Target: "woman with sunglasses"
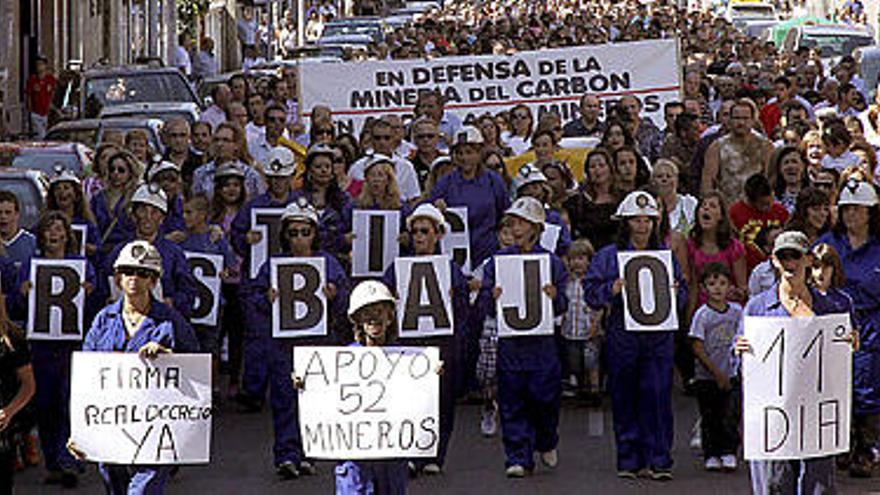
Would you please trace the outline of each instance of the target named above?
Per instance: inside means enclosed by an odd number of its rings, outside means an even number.
[[[880,435],[880,343],[880,282],[877,277],[877,268],[880,264],[880,208],[876,190],[872,183],[851,179],[842,186],[838,200],[838,221],[831,231],[821,236],[816,242],[828,244],[836,250],[842,260],[846,282],[842,290],[852,298],[855,316],[854,327],[858,328],[861,347],[853,356],[853,428],[855,432],[849,473],[855,477],[869,477],[876,464],[874,454]]]
[[[121,291],[121,298],[102,309],[95,318],[83,342],[83,352],[119,352],[138,353],[142,358],[153,359],[162,353],[189,353],[198,351],[198,344],[191,327],[181,314],[154,297],[153,292],[163,274],[163,261],[158,250],[147,241],[135,240],[123,246],[113,264],[113,282]],[[160,466],[105,464],[101,463],[98,467],[107,493],[114,495],[129,493],[162,493],[172,471],[172,466]],[[87,454],[80,450],[74,442],[68,441],[67,446],[69,451],[81,460],[87,460]]]
[[[531,109],[523,104],[515,106],[510,112],[511,130],[509,133],[502,133],[501,139],[504,144],[511,149],[514,155],[519,155],[528,151],[530,147],[534,121]]]
[[[65,444],[70,433],[69,412],[70,357],[81,345],[76,341],[32,340],[31,351],[37,388],[35,398],[36,412],[40,443],[48,475],[46,479],[47,483],[73,487],[77,485],[79,464],[67,451]],[[68,218],[60,211],[49,211],[41,216],[35,231],[38,249],[34,256],[22,263],[19,274],[20,288],[20,298],[16,301],[21,309],[27,309],[29,292],[34,289],[31,284],[32,260],[83,260],[76,248],[76,242]],[[86,261],[85,279],[81,282],[86,294],[84,321],[89,322],[96,312],[92,295],[96,280],[95,271],[92,264]],[[63,329],[68,331],[77,329]]]
[[[289,339],[272,339],[272,307],[278,295],[277,288],[272,287],[270,279],[270,263],[268,259],[262,266],[257,277],[243,288],[242,295],[252,313],[247,324],[260,334],[266,351],[264,365],[267,369],[274,434],[274,464],[278,475],[285,480],[298,478],[302,474],[315,474],[314,465],[305,459],[300,436],[297,408],[297,395],[290,377],[292,349]],[[348,303],[349,283],[344,270],[336,258],[320,248],[319,230],[320,224],[318,212],[301,196],[289,204],[282,215],[279,233],[281,252],[269,258],[319,258],[325,260],[325,285],[320,288],[327,298],[328,310],[328,336],[297,339],[296,345],[341,345],[349,340],[347,336],[347,323],[343,317]]]
[[[293,198],[303,198],[316,209],[319,215],[321,228],[318,232],[322,249],[335,256],[339,257],[345,254],[346,250],[345,235],[351,231],[352,217],[352,202],[347,193],[340,189],[333,172],[334,160],[339,151],[326,144],[315,144],[308,151],[305,162],[305,173],[300,187],[293,192]]]
[[[794,231],[785,231],[778,235],[774,243],[772,261],[779,275],[779,281],[769,289],[751,298],[744,310],[744,317],[786,317],[793,318],[817,316],[840,312],[841,308],[835,298],[829,297],[807,283],[811,267],[808,239],[804,234]],[[833,455],[794,461],[750,461],[750,471],[753,493],[757,495],[770,493],[793,494],[836,493]],[[738,331],[734,349],[738,355],[754,352],[741,326]],[[858,348],[858,335],[852,335],[852,346]],[[859,379],[854,376],[854,387]]]
[[[77,239],[77,252],[84,252],[93,266],[98,266],[98,256],[100,251],[101,241],[95,219],[85,199],[79,178],[66,170],[51,177],[46,200],[45,211],[59,211],[66,215],[73,226],[78,226],[85,231],[82,239]],[[85,243],[84,247],[79,243]]]
[[[512,149],[503,143],[501,138],[502,132],[495,117],[487,113],[479,117],[476,124],[484,139],[484,150],[488,151],[492,151],[499,154],[502,158],[512,156],[513,152]]]
[[[142,173],[142,169],[136,158],[126,151],[119,151],[108,158],[107,178],[102,189],[91,199],[90,208],[95,218],[101,235],[100,239],[103,254],[107,254],[119,244],[130,238],[134,228],[133,224],[127,213],[128,201],[138,184]]]
[[[188,317],[195,301],[196,284],[183,251],[178,244],[163,237],[160,230],[168,211],[168,202],[164,192],[155,185],[142,184],[134,193],[130,201],[130,215],[135,227],[131,235],[126,241],[143,240],[158,250],[162,257],[163,273],[158,291],[166,304],[171,306],[183,316]],[[120,244],[109,253],[105,260],[102,281],[107,280],[113,273],[114,264],[124,246]]]

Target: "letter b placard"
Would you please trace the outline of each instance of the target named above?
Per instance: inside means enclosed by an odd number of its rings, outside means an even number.
[[[673,267],[670,251],[631,251],[618,253],[619,276],[625,280],[623,293],[625,320],[625,328],[630,331],[662,331],[677,330],[678,324],[676,307],[676,293],[673,289]]]
[[[280,338],[290,337],[323,336],[327,334],[327,303],[324,290],[326,275],[324,258],[290,258],[270,258],[270,284],[276,291],[276,297],[272,307],[272,323],[273,337]]]

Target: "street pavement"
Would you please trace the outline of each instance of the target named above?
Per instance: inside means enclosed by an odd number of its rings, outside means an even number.
[[[708,473],[701,468],[702,461],[689,447],[690,432],[696,417],[695,399],[676,394],[674,400],[676,431],[673,455],[675,462],[674,481],[661,483],[646,480],[624,481],[616,478],[611,417],[607,399],[601,411],[573,404],[564,404],[560,425],[559,466],[556,470],[537,469],[533,475],[521,480],[507,480],[504,475],[504,457],[500,437],[488,439],[479,436],[479,406],[461,404],[457,410],[456,425],[444,473],[433,477],[421,477],[409,484],[411,494],[632,494],[716,495],[749,493],[748,473],[744,466],[732,474]],[[272,494],[276,493],[321,494],[333,493],[333,463],[318,462],[319,475],[292,481],[280,481],[273,472],[271,447],[271,418],[268,411],[258,414],[239,414],[230,406],[224,407],[215,419],[212,461],[208,466],[182,468],[167,488],[169,494]],[[77,490],[66,490],[41,484],[45,473],[40,466],[30,468],[16,476],[16,494],[69,493],[103,493],[95,467],[90,465]],[[880,478],[869,480],[852,480],[845,476],[838,476],[841,494],[880,493]]]

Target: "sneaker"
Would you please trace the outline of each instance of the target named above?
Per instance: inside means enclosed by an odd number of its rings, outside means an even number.
[[[441,467],[436,463],[428,463],[422,468],[422,472],[428,475],[436,475],[441,473]]]
[[[498,427],[497,424],[497,408],[490,409],[483,409],[481,416],[481,432],[484,437],[492,437],[496,435]]]
[[[710,457],[704,460],[704,468],[708,471],[720,471],[722,466],[722,460],[717,457]]]
[[[291,480],[299,478],[300,473],[293,461],[285,461],[276,466],[276,472],[282,479],[287,480]]]
[[[737,457],[732,454],[722,455],[721,460],[722,466],[725,471],[733,471],[737,469]]]
[[[507,478],[524,478],[526,474],[526,471],[524,467],[520,465],[512,465],[505,469]]]
[[[557,467],[558,463],[558,453],[557,449],[553,449],[546,452],[541,452],[540,455],[541,462],[548,468],[553,468]]]
[[[631,470],[619,470],[617,473],[618,478],[623,479],[631,480],[635,480],[639,477],[637,471]]]
[[[299,466],[299,470],[300,474],[305,475],[315,475],[317,471],[315,466],[311,462],[307,461],[302,461]]]
[[[651,468],[648,473],[651,480],[664,482],[673,480],[673,475],[671,469],[667,469]]]

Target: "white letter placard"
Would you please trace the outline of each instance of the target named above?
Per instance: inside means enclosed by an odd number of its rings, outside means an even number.
[[[445,255],[432,256],[408,257],[395,259],[395,272],[397,284],[397,293],[401,303],[398,309],[399,337],[405,338],[452,335],[454,327],[451,288],[451,279],[450,258]]]
[[[850,341],[851,326],[848,313],[804,318],[766,317],[744,317],[744,334],[753,350],[742,354],[744,429],[744,456],[750,460],[780,460],[803,459],[844,453],[850,450],[850,420],[852,377],[852,345]]]
[[[398,237],[400,230],[400,212],[395,210],[357,210],[353,210],[353,231],[355,235],[352,247],[352,277],[381,277],[399,253]]]
[[[88,461],[139,465],[208,463],[210,459],[212,405],[211,358],[210,354],[162,354],[153,360],[144,359],[135,353],[101,352],[75,352],[72,357],[70,404],[71,439],[78,450],[84,453]]]
[[[299,418],[304,450],[307,457],[325,459],[369,459],[431,457],[436,455],[439,436],[439,350],[435,347],[316,347],[300,346],[293,349],[294,376],[302,380],[303,387],[299,390]]]
[[[272,306],[272,324],[273,338],[284,338],[327,335],[327,303],[324,289],[326,276],[325,269],[325,259],[320,257],[284,257],[286,258],[270,258],[270,286],[276,289],[276,298]]]
[[[31,287],[28,296],[27,338],[33,340],[82,340],[85,299],[85,291],[81,283],[85,279],[86,261],[82,259],[77,260],[31,259],[30,280]]]
[[[677,330],[678,326],[676,298],[676,292],[673,287],[674,277],[671,250],[661,251],[624,251],[618,253],[619,275],[625,282],[622,294],[624,303],[625,329],[632,331],[662,331]]]
[[[467,207],[447,207],[443,213],[448,227],[448,231],[443,237],[440,242],[442,254],[450,256],[459,267],[465,275],[470,275],[472,270],[470,256],[470,242],[468,222],[468,211]]]
[[[529,255],[503,255],[495,257],[495,270],[496,286],[502,288],[502,292],[496,303],[499,338],[523,336],[554,335],[554,328],[552,299],[544,292],[543,287],[552,282],[549,254],[531,254]]]
[[[284,210],[283,208],[253,208],[251,211],[251,229],[260,233],[261,237],[260,241],[252,245],[250,249],[250,265],[249,272],[251,278],[255,278],[258,274],[260,269],[269,256],[276,254],[280,251],[280,237],[279,233],[281,216]]]
[[[190,316],[190,323],[195,324],[214,326],[218,325],[218,317],[221,294],[221,281],[220,274],[223,269],[223,255],[186,251],[185,254],[192,274],[196,282],[195,292],[196,296]]]

